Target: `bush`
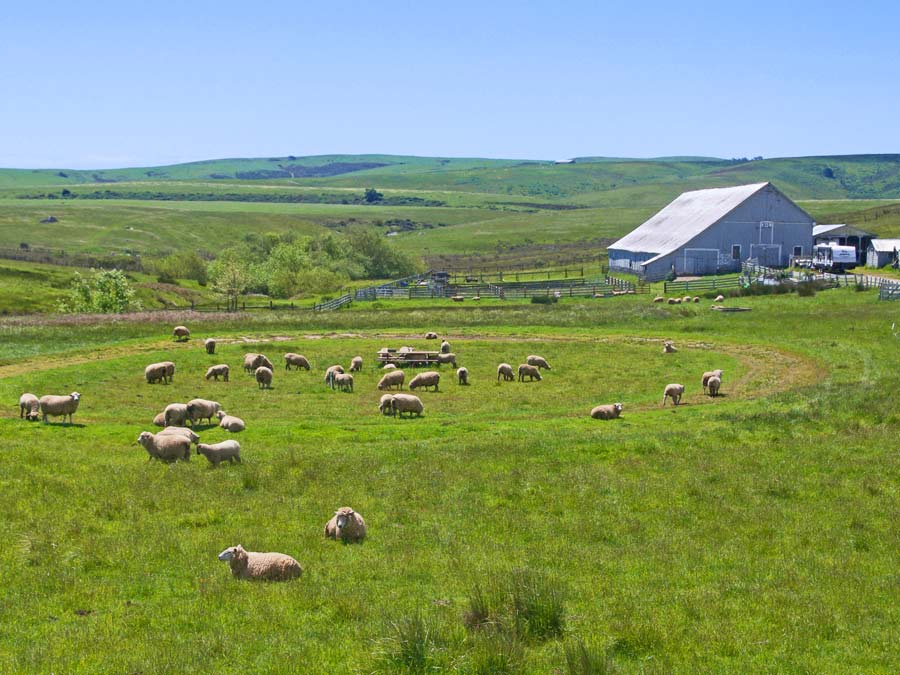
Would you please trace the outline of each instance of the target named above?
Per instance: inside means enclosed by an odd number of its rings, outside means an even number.
[[[559,301],[556,296],[546,295],[544,296],[531,296],[531,304],[553,304]]]
[[[141,310],[141,304],[136,298],[136,293],[125,274],[121,270],[113,269],[99,271],[91,270],[92,276],[87,278],[76,272],[72,281],[69,292],[69,298],[61,302],[59,307],[60,311],[68,313],[118,313]]]
[[[798,296],[803,297],[810,297],[815,296],[817,289],[815,282],[803,282],[797,285],[797,292]]]

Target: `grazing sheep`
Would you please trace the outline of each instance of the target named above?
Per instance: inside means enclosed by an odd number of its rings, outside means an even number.
[[[165,421],[165,411],[157,414],[154,418],[152,423],[156,426],[165,427],[166,422]]]
[[[254,353],[246,353],[244,356],[243,367],[246,373],[253,373],[258,365],[254,365],[257,359],[261,355]]]
[[[39,400],[40,408],[42,415],[42,421],[47,423],[47,417],[50,416],[56,417],[63,416],[63,423],[68,415],[70,425],[72,422],[72,416],[78,407],[81,395],[77,392],[72,393],[64,396],[58,395],[48,395],[42,396]]]
[[[529,355],[526,359],[526,364],[538,367],[539,369],[543,369],[552,370],[548,363],[543,357],[535,355]]]
[[[393,370],[397,368],[397,365],[393,363],[388,363],[384,365],[382,369],[385,370]]]
[[[598,405],[591,410],[591,417],[594,419],[601,419],[606,420],[618,418],[623,410],[623,403],[615,403],[613,404]]]
[[[391,389],[395,386],[400,390],[402,390],[405,377],[404,371],[399,369],[395,370],[392,370],[385,374],[380,380],[377,385],[377,390]]]
[[[334,389],[335,385],[334,381],[334,377],[338,374],[344,373],[344,368],[340,365],[333,365],[326,369],[325,376],[325,381],[326,385]]]
[[[386,415],[395,415],[393,404],[394,397],[390,394],[384,394],[381,398],[378,408],[381,414]]]
[[[218,382],[220,375],[226,383],[229,381],[230,367],[226,364],[218,364],[220,365],[211,366],[207,371],[205,377],[206,380],[213,378]]]
[[[217,412],[222,409],[219,402],[198,398],[190,400],[187,404],[187,415],[193,426],[199,421],[205,419],[210,423],[213,417],[216,417]]]
[[[426,340],[433,340],[438,338],[438,334],[432,331],[428,331],[424,336]]]
[[[169,426],[171,427],[166,427],[157,433],[156,436],[179,435],[189,439],[193,443],[199,442],[199,437],[192,429],[185,427],[179,427]]]
[[[270,360],[264,355],[258,354],[253,362],[253,369],[254,371],[260,367],[265,367],[273,371],[274,371],[274,366]]]
[[[216,345],[217,343],[214,338],[204,338],[204,344],[207,354],[211,355],[215,354]]]
[[[458,385],[468,385],[468,370],[464,367],[460,367],[457,371]]]
[[[272,384],[273,376],[273,371],[269,368],[265,366],[260,366],[255,371],[255,377],[260,389],[270,389]]]
[[[454,353],[441,353],[437,355],[437,361],[438,365],[449,364],[455,368],[457,367],[456,358]]]
[[[179,403],[173,403],[166,406],[164,410],[164,426],[184,426],[189,420],[187,404]]]
[[[351,372],[361,372],[363,365],[363,359],[361,356],[357,356],[352,359],[349,371]]]
[[[198,443],[196,447],[197,454],[203,454],[214,467],[217,467],[220,462],[228,460],[233,464],[236,461],[241,464],[240,451],[240,444],[234,440],[226,440],[215,444],[210,444]]]
[[[664,341],[664,353],[675,353],[678,351],[673,342],[668,340]]]
[[[529,381],[536,379],[541,382],[542,378],[538,367],[527,364],[522,364],[518,366],[518,380],[523,383],[525,376],[529,377]]]
[[[681,399],[685,388],[683,384],[667,384],[664,391],[663,407],[664,407],[667,399],[671,398],[675,406],[679,405]]]
[[[445,353],[450,353],[451,349],[451,345],[450,344],[447,340],[443,340],[440,347],[440,353],[447,354]]]
[[[421,416],[424,408],[422,401],[416,396],[408,394],[402,394],[398,393],[393,395],[393,399],[392,404],[395,414],[402,418],[404,412],[408,413],[410,418],[414,412],[417,416]]]
[[[299,577],[303,573],[300,565],[295,559],[288,555],[280,553],[264,553],[247,551],[240,545],[226,549],[218,555],[218,559],[229,563],[234,578],[243,579],[277,581],[291,580]]]
[[[353,392],[353,376],[348,373],[336,373],[333,379],[335,385],[338,390],[348,392]]]
[[[665,302],[665,298],[661,296],[657,296],[653,299],[652,303],[661,303]]]
[[[175,369],[175,364],[170,361],[149,364],[145,369],[145,378],[148,383],[152,384],[161,381],[164,383],[171,383]]]
[[[497,372],[497,380],[499,381],[502,377],[504,381],[515,381],[515,374],[513,369],[511,365],[507,363],[502,363],[498,365]]]
[[[292,353],[287,353],[284,355],[285,363],[285,369],[290,370],[292,366],[299,370],[302,368],[309,372],[310,368],[310,364],[306,357],[300,354]]]
[[[190,337],[190,332],[188,328],[184,326],[180,325],[173,328],[173,335],[176,341],[187,341]]]
[[[720,294],[715,297],[714,301],[715,303],[719,303],[724,302],[725,298],[724,295]]]
[[[721,385],[721,380],[724,371],[721,369],[717,369],[712,371],[708,371],[703,373],[701,382],[704,393],[706,393],[709,379],[713,377],[719,378]]]
[[[709,378],[707,382],[708,392],[709,396],[714,397],[718,396],[719,390],[721,386],[721,380],[718,376],[714,376]]]
[[[219,420],[219,426],[224,429],[230,432],[240,432],[245,430],[245,424],[242,419],[225,413],[226,412],[221,410],[216,413],[216,415]]]
[[[40,415],[40,401],[36,395],[29,393],[23,393],[19,399],[20,415],[20,419],[24,417],[27,421],[36,421]]]
[[[154,434],[144,431],[139,435],[137,442],[145,448],[149,455],[149,459],[173,460],[182,459],[189,462],[191,439],[179,434]]]
[[[350,507],[342,507],[336,511],[334,516],[326,523],[324,531],[325,537],[337,540],[339,539],[348,543],[360,542],[366,537],[366,528],[364,520],[360,514],[356,512]]]
[[[434,391],[437,392],[439,387],[440,373],[433,371],[428,371],[418,374],[410,381],[409,388],[412,392],[420,387],[427,389],[429,387],[434,387]]]

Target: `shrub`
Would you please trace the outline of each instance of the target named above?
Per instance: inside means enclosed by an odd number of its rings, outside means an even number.
[[[817,290],[815,282],[803,282],[797,285],[797,292],[798,296],[803,297],[811,297],[815,295]]]
[[[553,304],[559,301],[556,296],[547,295],[542,296],[531,296],[531,304]]]
[[[70,286],[68,298],[60,303],[60,311],[68,313],[120,313],[141,310],[141,304],[136,298],[136,293],[125,274],[121,270],[113,269],[99,271],[91,270],[93,276],[86,278],[76,272]]]

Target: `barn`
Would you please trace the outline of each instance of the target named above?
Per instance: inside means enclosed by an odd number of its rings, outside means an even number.
[[[900,239],[882,239],[876,238],[870,240],[867,251],[866,260],[867,267],[881,268],[896,261],[900,250]]]
[[[644,223],[608,248],[610,269],[635,273],[648,281],[662,280],[673,271],[678,275],[704,275],[739,270],[741,261],[752,259],[763,265],[782,267],[789,265],[790,258],[811,254],[814,222],[810,216],[770,183],[766,182],[733,187],[697,190],[684,193]]]

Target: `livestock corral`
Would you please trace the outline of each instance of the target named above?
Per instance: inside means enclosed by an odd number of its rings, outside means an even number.
[[[314,316],[179,316],[174,321],[0,321],[0,399],[8,403],[0,424],[0,502],[3,512],[0,672],[156,673],[201,672],[453,673],[890,672],[900,667],[894,644],[900,611],[897,548],[900,512],[896,357],[900,344],[875,293],[840,288],[810,298],[791,295],[741,298],[751,313],[709,312],[708,303],[671,305],[632,295],[612,304],[573,300],[555,305],[364,311]],[[79,396],[70,418],[43,418],[26,393]],[[183,405],[184,431],[166,431],[153,420],[171,404]],[[387,374],[405,371],[401,388],[378,386]],[[428,354],[427,363],[396,363],[400,353]],[[185,341],[172,340],[176,322],[191,330]]]

